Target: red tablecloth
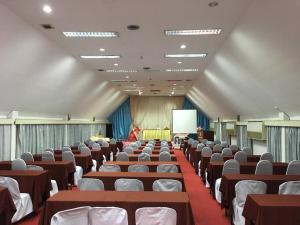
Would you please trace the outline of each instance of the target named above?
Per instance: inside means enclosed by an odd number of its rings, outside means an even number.
[[[0,186],[0,224],[3,225],[9,225],[11,224],[11,220],[13,216],[16,211],[15,205],[9,192],[8,189]]]

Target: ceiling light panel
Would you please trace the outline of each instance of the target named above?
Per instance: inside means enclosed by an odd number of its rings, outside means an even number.
[[[166,69],[166,72],[196,72],[199,70],[197,69]]]
[[[107,70],[104,72],[117,73],[134,73],[139,71],[137,70]]]
[[[106,38],[112,38],[119,37],[119,33],[117,32],[63,32],[63,34],[67,37],[89,37]]]
[[[222,29],[218,28],[219,29],[209,29],[191,30],[165,30],[165,35],[168,36],[185,36],[202,35],[217,35],[221,33]]]
[[[83,59],[114,59],[122,57],[119,55],[81,55],[83,56],[79,56]]]
[[[203,58],[207,56],[207,53],[199,53],[195,54],[193,53],[191,54],[165,54],[165,57],[168,58]]]

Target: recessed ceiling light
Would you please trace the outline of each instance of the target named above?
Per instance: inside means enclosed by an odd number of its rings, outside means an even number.
[[[44,5],[43,7],[43,11],[48,14],[50,14],[52,12],[52,8],[48,5]]]
[[[106,50],[104,48],[100,48],[99,51],[104,52]]]
[[[125,76],[126,79],[130,79],[129,78],[128,74],[127,76]]]
[[[174,87],[171,89],[175,90],[175,87]]]
[[[189,30],[165,30],[165,35],[168,36],[176,36],[180,35],[184,36],[191,35],[216,35],[221,33],[222,29],[218,28],[213,28],[215,29],[207,29]]]
[[[219,5],[220,4],[216,1],[213,1],[209,3],[208,6],[211,7],[215,7]]]
[[[175,83],[172,85],[176,86],[178,84]]]
[[[118,63],[115,63],[114,66],[118,66]]]
[[[182,64],[182,62],[180,61],[176,62],[179,64]]]
[[[185,58],[183,57],[192,58],[203,58],[207,56],[207,53],[203,53],[195,54],[197,53],[193,53],[191,54],[165,54],[165,57],[168,58]]]
[[[184,44],[183,44],[179,47],[182,49],[186,49],[187,46]]]
[[[196,72],[199,70],[197,69],[166,69],[166,72]]]
[[[106,38],[110,38],[119,37],[119,36],[118,32],[63,32],[63,34],[67,37],[95,37]]]
[[[173,96],[175,92],[173,91],[171,93]]]
[[[134,73],[139,71],[135,70],[126,70],[120,69],[122,70],[106,70],[106,72],[117,73]]]
[[[80,56],[81,58],[86,59],[112,59],[119,58],[122,56],[116,55],[84,55]]]

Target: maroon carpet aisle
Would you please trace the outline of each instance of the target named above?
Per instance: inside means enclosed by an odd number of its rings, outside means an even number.
[[[195,173],[194,169],[191,165],[186,159],[181,150],[175,150],[175,154],[180,165],[184,180],[185,184],[189,197],[194,218],[195,225],[230,225],[229,219],[225,217],[224,213],[218,204],[212,197],[209,193],[209,189],[206,188],[203,183],[200,179]]]

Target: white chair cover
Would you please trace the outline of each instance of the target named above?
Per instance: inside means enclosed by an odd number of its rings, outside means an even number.
[[[212,155],[212,151],[211,148],[207,147],[206,147],[202,148],[201,156],[202,155],[203,156],[207,156],[208,157]]]
[[[117,140],[115,138],[111,138],[110,140],[110,144],[116,144]]]
[[[130,165],[128,168],[128,172],[149,172],[149,167],[146,165],[141,165],[135,164],[137,165]]]
[[[143,182],[137,179],[123,179],[121,178],[116,180],[114,186],[116,191],[144,191],[144,189]]]
[[[232,150],[229,148],[224,148],[222,151],[222,155],[223,157],[226,156],[232,156]]]
[[[13,170],[27,170],[26,163],[23,159],[16,159],[12,161],[11,168]]]
[[[165,146],[160,148],[160,152],[165,152],[163,151],[170,152],[170,150],[168,146]]]
[[[52,152],[46,151],[42,153],[42,161],[51,161],[51,162],[55,161],[54,154]]]
[[[146,153],[143,152],[139,154],[138,157],[138,161],[151,161],[150,155]]]
[[[243,147],[242,150],[244,152],[248,155],[252,155],[252,149],[249,147]]]
[[[142,152],[146,153],[150,155],[152,154],[152,150],[151,147],[144,147]]]
[[[239,163],[243,163],[247,162],[247,154],[246,153],[242,151],[239,151],[234,155],[234,159],[238,161]]]
[[[0,177],[0,186],[8,188],[9,191],[15,205],[16,209],[16,211],[12,218],[11,222],[14,223],[18,221],[24,217],[32,212],[33,212],[33,207],[31,199],[29,194],[27,193],[20,193],[18,182],[14,179],[9,177]]]
[[[215,146],[214,144],[213,150],[216,151],[222,151],[222,146],[220,144],[216,144]]]
[[[289,182],[282,183],[279,187],[279,194],[280,194],[289,195],[287,194],[294,195],[300,195],[300,181],[287,181]]]
[[[109,147],[109,143],[107,141],[103,140],[101,144],[102,147]]]
[[[239,149],[237,145],[230,145],[229,148],[233,151],[237,151]]]
[[[219,140],[215,140],[214,142],[215,146],[216,144],[220,145],[221,143],[221,141]]]
[[[172,164],[159,164],[157,167],[157,172],[160,173],[178,173],[178,169],[176,165]]]
[[[164,207],[143,207],[145,208],[140,208],[136,210],[135,217],[136,221],[136,225],[176,225],[177,223],[177,213],[175,209]]]
[[[125,152],[119,152],[116,156],[116,161],[129,161],[129,157],[127,153]]]
[[[89,210],[92,208],[89,206],[83,206],[85,207],[80,207],[66,210],[58,212],[52,216],[50,225],[89,225]]]
[[[92,150],[101,150],[101,147],[99,143],[96,143],[92,144]]]
[[[27,153],[23,153],[21,156],[21,160],[22,159],[26,162],[33,162],[34,160],[33,156],[31,152],[25,152]]]
[[[131,146],[133,150],[138,150],[138,146],[139,147],[137,143],[134,142],[130,144],[130,148]]]
[[[27,165],[27,170],[43,171],[44,170],[43,167],[35,165]]]
[[[201,144],[202,142],[205,146],[208,141],[207,139],[202,139],[201,142]]]
[[[214,145],[214,142],[210,141],[209,140],[206,144],[206,146],[210,148],[211,149],[213,149]]]
[[[171,179],[158,179],[160,180],[155,180],[152,187],[153,189],[153,191],[168,191],[181,192],[182,190],[182,183],[180,181]]]
[[[67,146],[64,146],[62,149],[62,153],[68,151],[72,152],[71,151],[71,148]]]
[[[53,153],[54,155],[54,149],[52,148],[47,148],[43,151],[45,152],[48,151]]]
[[[102,172],[121,172],[121,169],[119,165],[111,164],[104,164],[100,166],[99,171]]]
[[[223,158],[221,153],[214,153],[211,155],[210,162],[217,161],[223,161]]]
[[[168,152],[164,151],[160,153],[159,156],[159,161],[172,161],[171,154]]]
[[[128,217],[127,212],[125,209],[114,207],[94,207],[89,210],[89,225],[128,225]]]
[[[104,185],[102,181],[98,179],[92,178],[82,178],[78,180],[78,186],[79,190],[95,190],[99,191],[104,190]]]
[[[289,162],[286,174],[289,175],[300,175],[300,160],[296,160]]]
[[[192,149],[193,148],[197,148],[197,145],[200,143],[196,140],[194,140],[191,144]]]
[[[232,219],[234,225],[244,225],[245,223],[245,219],[242,215],[242,213],[246,199],[248,194],[265,194],[267,186],[264,182],[252,180],[242,180],[244,181],[239,181],[235,186],[235,190],[236,196],[233,200],[232,205],[233,203],[233,215]]]
[[[79,151],[83,154],[90,155],[91,157],[91,151],[88,147],[84,147]],[[93,165],[91,169],[91,171],[95,172],[97,169],[96,170],[97,166],[97,161],[94,159],[92,159]]]
[[[197,151],[202,151],[202,150],[205,146],[205,144],[201,143],[200,142],[197,146]]]
[[[257,163],[256,167],[255,174],[268,175],[272,175],[273,173],[273,167],[272,163],[268,160],[261,160]]]
[[[221,145],[223,148],[227,148],[229,146],[227,142],[225,141],[221,141]]]
[[[126,147],[122,150],[128,154],[133,154],[133,148],[129,146]]]
[[[73,162],[74,165],[76,169],[76,172],[74,174],[74,184],[76,185],[78,184],[78,180],[82,178],[83,172],[83,168],[80,166],[76,166],[75,158],[73,153],[70,151],[66,151],[62,152],[62,160],[65,161],[69,161]]]
[[[260,160],[270,160],[268,161],[273,162],[273,157],[272,153],[266,152],[268,153],[263,153],[260,158]]]

